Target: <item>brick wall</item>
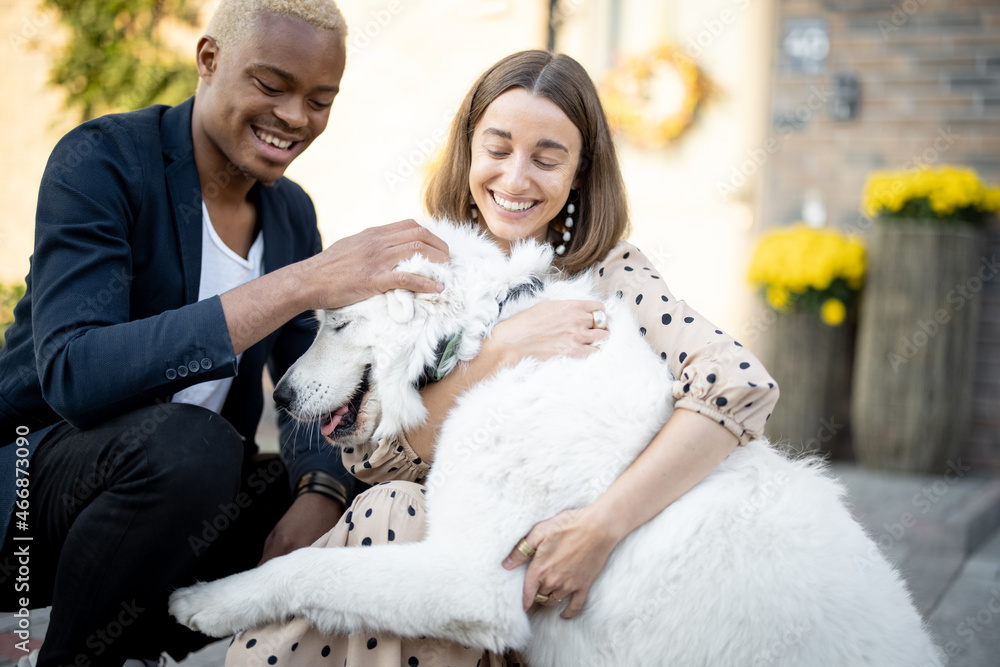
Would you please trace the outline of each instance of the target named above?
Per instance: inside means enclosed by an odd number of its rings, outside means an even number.
[[[922,164],[954,163],[974,167],[987,182],[1000,183],[1000,3],[995,0],[777,0],[770,139],[762,189],[765,226],[785,224],[802,219],[803,204],[810,199],[814,209],[825,210],[828,223],[863,233],[869,224],[857,213],[863,184],[869,171]],[[1000,278],[987,281],[980,295],[983,310],[978,347],[973,431],[964,457],[982,470],[1000,471]],[[860,92],[856,116],[845,121],[834,118],[839,106],[834,84],[840,75],[856,76]],[[992,226],[986,252],[1000,254],[1000,226]],[[825,31],[829,46],[825,59],[822,35]]]

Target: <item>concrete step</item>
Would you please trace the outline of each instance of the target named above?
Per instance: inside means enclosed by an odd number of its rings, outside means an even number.
[[[974,475],[958,460],[942,475],[933,476],[893,473],[871,470],[852,463],[835,463],[831,466],[833,474],[845,484],[849,493],[848,500],[857,518],[869,531],[885,552],[904,547],[920,547],[920,552],[935,554],[970,553],[982,544],[1000,525],[1000,478]]]
[[[948,657],[948,667],[997,667],[1000,654],[1000,478],[973,475],[959,460],[945,474],[936,476],[895,474],[869,470],[855,464],[835,463],[832,470],[848,488],[848,500],[857,519],[865,526],[889,560],[897,566],[908,583],[918,608],[926,618],[931,632]]]
[[[1000,584],[1000,531],[996,531],[986,543],[972,554],[942,597],[928,620],[930,628],[947,655],[949,667],[977,667],[994,666],[1000,663]]]
[[[831,472],[845,484],[852,512],[908,581],[915,600],[936,638],[950,656],[948,667],[995,667],[1000,650],[1000,478],[973,475],[957,460],[954,467],[941,476],[907,475],[869,470],[852,463],[832,463]],[[222,664],[230,640],[219,641],[180,662],[183,667],[207,667]],[[32,613],[33,637],[41,640],[49,610],[39,610]],[[16,621],[8,616],[0,620],[0,636],[16,627]],[[0,651],[0,667],[17,664]]]

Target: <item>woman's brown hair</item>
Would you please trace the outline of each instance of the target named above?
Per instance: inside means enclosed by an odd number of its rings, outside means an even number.
[[[629,225],[625,189],[608,123],[593,82],[580,64],[569,56],[538,50],[517,52],[502,59],[482,74],[465,97],[453,121],[439,166],[431,175],[425,190],[424,203],[429,216],[456,221],[468,221],[472,219],[469,185],[471,162],[471,142],[475,128],[490,104],[503,93],[513,88],[520,88],[555,103],[579,130],[582,137],[582,148],[576,178],[578,195],[571,240],[564,257],[556,257],[556,266],[572,274],[589,268],[604,258],[613,246],[627,235]],[[550,237],[558,239],[558,233],[550,227]]]

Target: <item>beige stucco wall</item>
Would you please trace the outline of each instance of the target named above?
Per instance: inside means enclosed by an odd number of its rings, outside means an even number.
[[[440,145],[454,109],[475,77],[497,58],[519,49],[545,47],[548,0],[354,0],[340,3],[351,28],[348,65],[326,133],[289,168],[288,175],[302,184],[315,200],[326,243],[368,226],[421,215],[419,196],[426,161]],[[625,51],[641,51],[665,39],[684,45],[701,36],[699,59],[722,91],[691,134],[674,148],[652,151],[619,144],[636,228],[633,239],[651,256],[675,293],[737,335],[750,319],[748,292],[742,278],[756,222],[757,188],[752,182],[735,199],[722,201],[716,186],[764,135],[772,0],[709,0],[698,3],[657,0],[621,1],[619,47]],[[49,56],[61,34],[53,17],[38,12],[36,0],[13,0],[0,7],[0,30],[5,37],[0,83],[6,91],[18,91],[0,104],[0,123],[17,139],[18,151],[6,151],[0,163],[0,200],[5,204],[0,221],[0,281],[20,280],[27,272],[38,183],[50,148],[74,121],[61,111],[62,92],[46,87]],[[611,58],[610,0],[562,0],[567,10],[557,48],[579,59],[596,79],[603,77]],[[173,35],[172,43],[189,44],[192,59],[197,33]],[[37,45],[16,47],[10,36],[22,34]],[[216,3],[204,3],[205,20]]]
[[[618,53],[640,53],[663,41],[676,44],[692,55],[717,86],[718,94],[705,108],[690,133],[668,149],[643,149],[619,140],[619,150],[629,194],[634,228],[633,240],[657,265],[672,291],[753,349],[756,303],[744,278],[750,252],[761,222],[758,215],[760,186],[755,174],[738,194],[725,200],[718,195],[718,183],[727,181],[733,166],[745,159],[748,151],[763,144],[767,127],[768,81],[774,0],[705,0],[698,2],[651,0],[572,0],[563,3],[571,8],[557,46],[581,61],[595,78],[601,79],[613,61],[612,46],[617,39]],[[620,8],[617,20],[612,17],[616,3]],[[621,26],[613,38],[612,24]]]
[[[545,45],[547,3],[540,0],[353,0],[340,3],[350,27],[348,68],[326,132],[290,168],[287,175],[301,183],[314,198],[326,243],[369,226],[421,215],[418,196],[425,162],[438,147],[454,110],[470,83],[486,67],[507,52]],[[34,214],[38,185],[48,154],[63,133],[75,124],[75,116],[62,110],[62,91],[46,86],[54,46],[63,35],[55,16],[39,11],[37,0],[11,0],[0,5],[0,33],[3,37],[0,85],[9,93],[0,104],[0,122],[19,149],[6,149],[0,163],[0,199],[4,208],[0,221],[0,282],[19,281],[25,276],[32,247]],[[197,33],[174,35],[172,43],[189,42],[192,60]],[[203,13],[206,22],[216,2],[206,2]]]
[[[48,155],[61,135],[74,124],[61,112],[62,93],[46,84],[51,53],[59,41],[61,33],[54,15],[40,11],[37,0],[10,0],[0,5],[0,86],[6,93],[0,105],[0,127],[5,128],[9,142],[0,159],[0,282],[8,283],[22,280],[26,274],[33,241],[33,224],[38,185]]]
[[[369,226],[421,215],[419,196],[425,165],[441,145],[454,112],[471,83],[490,63],[515,50],[544,46],[548,3],[537,0],[399,0],[356,0],[340,3],[351,30],[347,69],[326,133],[289,168],[288,175],[302,184],[314,199],[326,243]]]

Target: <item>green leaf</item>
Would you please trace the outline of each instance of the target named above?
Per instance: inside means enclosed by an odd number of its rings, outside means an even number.
[[[107,113],[128,111],[159,103],[175,105],[194,93],[198,79],[194,63],[184,60],[159,39],[158,30],[167,16],[190,26],[197,25],[198,13],[188,0],[101,0],[45,0],[44,5],[56,11],[62,23],[70,30],[71,38],[54,62],[50,75],[51,82],[69,91],[65,106],[78,112],[82,121]]]

